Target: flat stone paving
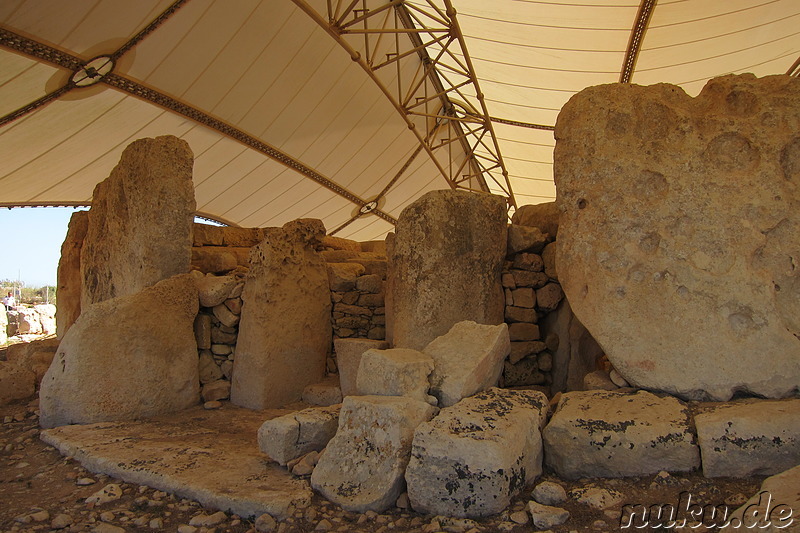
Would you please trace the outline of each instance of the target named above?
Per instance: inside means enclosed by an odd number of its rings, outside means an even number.
[[[245,518],[267,513],[279,519],[289,516],[295,508],[307,507],[311,502],[312,491],[307,481],[297,479],[259,451],[257,440],[257,430],[265,420],[292,412],[278,409],[254,411],[227,404],[220,410],[205,410],[200,406],[178,413],[140,421],[98,423],[86,425],[72,425],[41,431],[40,439],[58,449],[64,455],[73,457],[89,470],[197,500],[205,506],[230,511]]]

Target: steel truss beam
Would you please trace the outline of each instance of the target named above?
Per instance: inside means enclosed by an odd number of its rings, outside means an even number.
[[[37,110],[73,90],[80,90],[80,85],[76,83],[90,77],[101,83],[184,116],[241,143],[290,168],[353,203],[363,210],[365,206],[371,207],[364,213],[371,213],[394,225],[397,219],[373,205],[373,201],[363,199],[324,175],[271,145],[240,130],[200,110],[113,72],[113,65],[119,58],[154,31],[181,7],[188,0],[177,0],[161,14],[120,48],[108,56],[111,65],[109,72],[102,74],[92,71],[82,59],[0,27],[0,45],[25,55],[74,72],[73,78],[56,90],[0,118],[1,127]],[[197,215],[229,225],[236,225],[226,220],[203,213]],[[15,205],[44,206],[48,204],[36,203]],[[85,201],[77,204],[67,203],[57,205],[85,205]],[[14,207],[4,205],[0,207]]]
[[[451,1],[445,0],[326,0],[324,8],[316,9],[306,0],[292,1],[331,36],[369,76],[396,109],[449,186],[454,189],[488,192],[505,196],[509,209],[517,206],[489,115]]]

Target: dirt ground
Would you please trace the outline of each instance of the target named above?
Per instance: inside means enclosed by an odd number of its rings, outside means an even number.
[[[63,531],[98,531],[102,533],[120,533],[124,531],[179,531],[183,533],[211,533],[256,531],[254,519],[228,514],[215,514],[216,509],[203,509],[199,503],[152,489],[89,472],[71,458],[62,456],[53,448],[39,440],[37,405],[35,401],[0,407],[0,532],[50,531],[58,528]],[[739,479],[706,479],[699,473],[649,476],[640,478],[564,481],[546,472],[537,482],[548,480],[561,484],[567,491],[591,486],[609,489],[622,493],[621,502],[608,510],[597,510],[571,499],[562,506],[570,512],[570,518],[565,524],[551,528],[554,533],[578,531],[621,531],[622,505],[673,504],[676,508],[690,493],[693,503],[718,506],[728,504],[732,511],[758,490],[763,478]],[[283,533],[322,531],[360,532],[434,533],[440,531],[471,533],[500,531],[515,533],[538,531],[524,511],[530,498],[530,489],[526,489],[503,514],[480,520],[449,520],[417,514],[410,510],[393,508],[381,515],[349,513],[315,495],[311,508],[296,511],[294,516],[275,525],[274,530]],[[85,503],[87,498],[112,482],[121,485],[122,497],[103,504]],[[214,515],[203,527],[202,517]],[[259,530],[268,530],[270,524],[259,524]],[[664,531],[657,528],[645,527],[637,530]],[[691,531],[704,531],[702,526]]]

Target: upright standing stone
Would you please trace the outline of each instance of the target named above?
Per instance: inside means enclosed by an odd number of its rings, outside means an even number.
[[[500,196],[447,190],[429,192],[404,209],[399,218],[389,257],[389,276],[387,306],[393,307],[386,314],[393,322],[386,330],[392,332],[393,347],[421,349],[434,339],[446,333],[457,322],[471,320],[481,324],[501,324],[504,319],[504,296],[500,281],[500,275],[505,254],[507,225],[505,203]]]
[[[71,216],[66,236],[61,248],[61,253],[58,265],[57,278],[57,293],[58,303],[56,313],[57,338],[62,338],[81,313],[81,300],[82,282],[80,262],[81,250],[88,227],[88,211],[77,211]]]
[[[316,248],[326,231],[322,222],[315,219],[302,219],[287,223],[281,228],[269,228],[263,241],[251,250],[250,268],[242,294],[243,304],[232,377],[231,399],[234,404],[256,409],[279,407],[291,402],[300,400],[305,386],[321,381],[324,376],[327,356],[331,345],[331,302],[326,265]]]
[[[125,149],[119,163],[108,178],[95,187],[88,217],[88,227],[81,254],[82,293],[81,304],[84,308],[90,304],[116,297],[135,293],[164,279],[190,271],[193,219],[196,208],[192,178],[193,156],[187,142],[172,136],[139,139]]]
[[[42,381],[40,393],[40,423],[44,428],[76,423],[127,420],[178,411],[199,402],[199,382],[197,349],[193,332],[193,322],[199,308],[197,287],[191,273],[170,278],[134,294],[115,298],[86,307],[79,318],[62,339],[54,359]]]
[[[800,272],[795,266],[800,255],[800,79],[788,76],[755,77],[749,74],[712,79],[694,100],[677,87],[665,84],[644,87],[622,83],[589,88],[574,96],[560,112],[555,133],[554,173],[561,213],[557,254],[558,275],[574,312],[606,352],[617,371],[633,386],[672,393],[690,399],[728,400],[738,390],[776,399],[800,388]]]

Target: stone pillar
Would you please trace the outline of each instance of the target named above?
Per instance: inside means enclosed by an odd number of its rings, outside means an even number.
[[[93,193],[92,206],[88,216],[88,227],[80,258],[82,281],[81,306],[133,293],[174,275],[188,272],[190,267],[193,221],[196,205],[192,180],[193,156],[187,142],[172,136],[138,139],[126,148],[118,164],[107,179],[97,185]]]
[[[82,281],[80,262],[81,251],[88,226],[88,213],[84,211],[77,211],[71,216],[66,236],[62,245],[57,274],[57,300],[56,319],[57,337],[61,339],[81,313],[81,303]]]
[[[269,228],[263,241],[251,250],[249,272],[242,295],[243,305],[232,378],[231,400],[235,404],[255,409],[280,407],[291,402],[300,400],[304,387],[322,380],[332,339],[331,324],[331,299],[325,262],[315,248],[326,232],[322,222],[314,219],[302,219],[287,223],[281,228]]]
[[[504,323],[504,296],[500,280],[500,274],[506,250],[507,219],[504,199],[498,196],[450,190],[429,192],[404,209],[400,215],[389,253],[389,274],[387,306],[387,321],[393,322],[386,330],[391,333],[394,346],[421,350],[432,340],[447,333],[454,324],[466,320],[493,325]]]
[[[773,76],[758,79],[749,74],[723,76],[710,81],[695,99],[666,83],[645,87],[627,84],[613,84],[588,88],[571,98],[559,114],[555,132],[554,173],[561,213],[556,260],[559,278],[575,313],[604,350],[615,369],[633,386],[667,392],[689,399],[727,400],[740,391],[770,397],[792,395],[800,386],[800,271],[796,267],[800,253],[800,78]]]

